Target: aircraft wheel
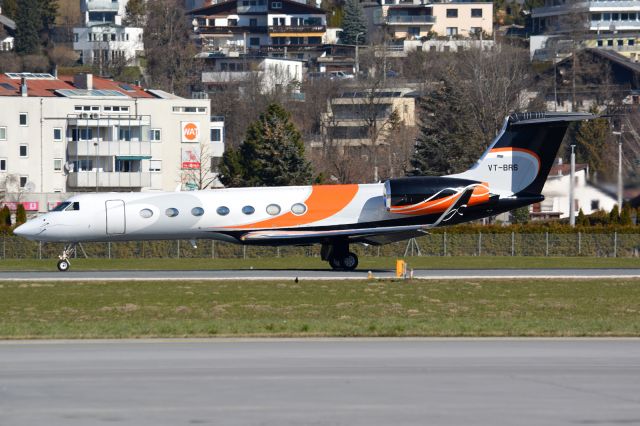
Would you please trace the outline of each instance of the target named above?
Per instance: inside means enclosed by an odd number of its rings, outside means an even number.
[[[328,261],[330,265],[333,270],[339,270],[343,269],[343,266],[340,258],[335,256],[331,256]]]
[[[57,267],[59,271],[64,272],[68,271],[70,267],[70,264],[68,260],[59,260],[57,264]]]
[[[346,256],[342,258],[341,263],[343,268],[347,270],[351,271],[356,269],[358,265],[358,259],[357,255],[351,252],[349,252]]]

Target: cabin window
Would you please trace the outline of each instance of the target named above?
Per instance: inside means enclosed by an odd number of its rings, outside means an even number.
[[[266,211],[268,214],[273,216],[278,215],[281,211],[281,209],[279,205],[275,204],[271,204],[267,206]]]
[[[222,207],[218,207],[216,211],[218,215],[223,216],[225,216],[229,214],[230,210],[229,208],[225,206],[220,206]]]
[[[179,212],[178,209],[174,208],[168,208],[167,210],[166,208],[165,214],[169,217],[174,217],[178,216]]]
[[[306,214],[307,209],[306,205],[301,203],[295,203],[291,208],[292,213],[296,215],[303,215],[305,212]]]
[[[202,216],[204,213],[204,209],[200,207],[194,207],[191,211],[192,215],[195,216]]]
[[[242,208],[242,212],[246,215],[251,215],[255,212],[255,208],[251,206],[245,206]]]
[[[151,218],[153,215],[153,211],[150,209],[145,208],[140,211],[140,216],[144,218]]]

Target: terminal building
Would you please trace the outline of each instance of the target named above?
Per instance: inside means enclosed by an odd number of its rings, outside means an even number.
[[[194,168],[215,174],[215,167],[224,150],[224,118],[211,116],[209,99],[186,99],[158,90],[151,90],[86,74],[57,78],[49,74],[21,73],[0,74],[0,130],[0,191],[5,192],[5,202],[23,202],[30,211],[47,211],[71,193],[101,191],[172,191],[179,187],[193,189],[195,183],[190,181]]]

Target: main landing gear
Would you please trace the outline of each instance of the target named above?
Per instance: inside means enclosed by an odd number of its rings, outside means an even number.
[[[65,246],[62,253],[59,257],[60,260],[58,261],[57,265],[58,271],[65,272],[69,270],[71,265],[70,264],[69,258],[75,254],[76,250],[76,244],[70,244]]]
[[[347,241],[342,241],[338,242],[335,242],[331,244],[322,244],[321,255],[322,260],[328,261],[333,270],[346,270],[348,271],[355,270],[358,265],[358,258],[356,254],[349,251],[349,246]]]

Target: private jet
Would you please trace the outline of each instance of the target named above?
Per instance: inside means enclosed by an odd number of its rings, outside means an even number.
[[[358,257],[349,248],[351,244],[380,245],[424,235],[429,229],[477,220],[543,201],[542,189],[570,122],[595,118],[589,113],[542,113],[515,113],[506,118],[501,131],[473,167],[462,173],[443,176],[424,176],[393,178],[381,183],[307,186],[240,188],[177,192],[91,193],[72,196],[49,212],[31,220],[15,229],[14,234],[36,241],[66,243],[57,265],[60,272],[69,270],[71,257],[78,242],[93,242],[186,239],[195,244],[198,239],[212,239],[241,244],[271,246],[321,244],[321,257],[335,270],[354,270],[358,264]]]

